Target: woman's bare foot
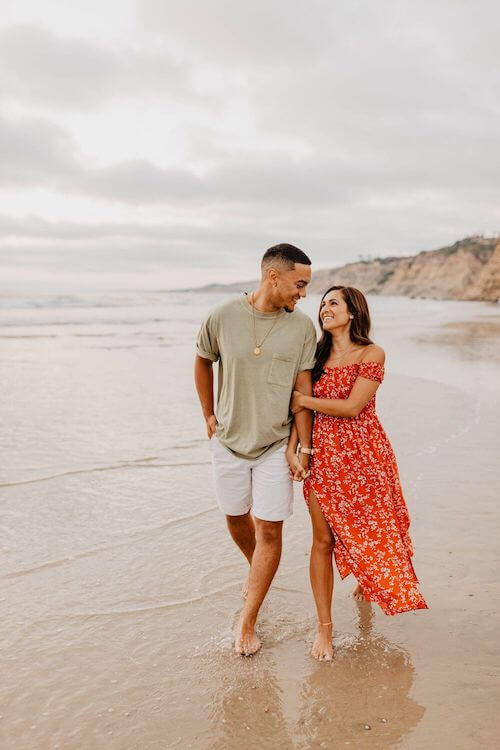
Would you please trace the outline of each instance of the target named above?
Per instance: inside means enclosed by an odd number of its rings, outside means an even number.
[[[352,597],[357,601],[365,601],[365,598],[363,589],[360,584],[358,584],[352,594]]]
[[[241,655],[250,656],[257,652],[261,647],[261,642],[255,633],[254,627],[251,625],[245,625],[241,616],[236,629],[235,638],[235,652]]]
[[[316,659],[322,661],[331,661],[333,657],[332,632],[332,623],[322,624],[318,623],[318,630],[311,652],[312,656]]]

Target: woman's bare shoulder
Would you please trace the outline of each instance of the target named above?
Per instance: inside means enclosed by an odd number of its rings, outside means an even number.
[[[367,362],[372,361],[380,364],[384,364],[385,360],[385,353],[382,347],[375,344],[366,345],[361,362]]]

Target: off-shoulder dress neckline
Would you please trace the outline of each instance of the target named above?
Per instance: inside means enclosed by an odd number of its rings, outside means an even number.
[[[341,369],[354,366],[358,366],[364,363],[361,361],[359,362],[349,363],[344,365],[328,366],[324,366],[323,369],[326,370]]]

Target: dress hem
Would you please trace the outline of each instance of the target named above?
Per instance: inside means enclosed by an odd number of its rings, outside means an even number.
[[[310,479],[308,483],[309,489],[308,496],[304,491],[304,500],[309,508],[309,492],[314,492],[316,499],[326,521],[334,537],[334,557],[338,573],[343,581],[352,574],[356,581],[362,586],[363,590],[372,588],[370,583],[364,583],[360,580],[363,576],[358,577],[352,568],[347,569],[343,566],[339,564],[336,551],[338,544],[341,544],[349,555],[347,548],[343,544],[340,536],[329,519],[325,507],[325,502],[321,495],[317,490],[313,483]],[[421,594],[419,592],[419,599],[416,604],[393,608],[375,592],[370,592],[367,596],[366,601],[375,602],[387,616],[394,616],[394,615],[429,608]],[[416,583],[418,582],[411,559],[411,555],[408,553],[408,561]]]

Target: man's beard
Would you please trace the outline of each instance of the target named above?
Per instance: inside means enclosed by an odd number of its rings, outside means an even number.
[[[290,309],[289,308],[285,306],[282,308],[286,311],[284,312],[290,313],[294,312],[294,308]]]

